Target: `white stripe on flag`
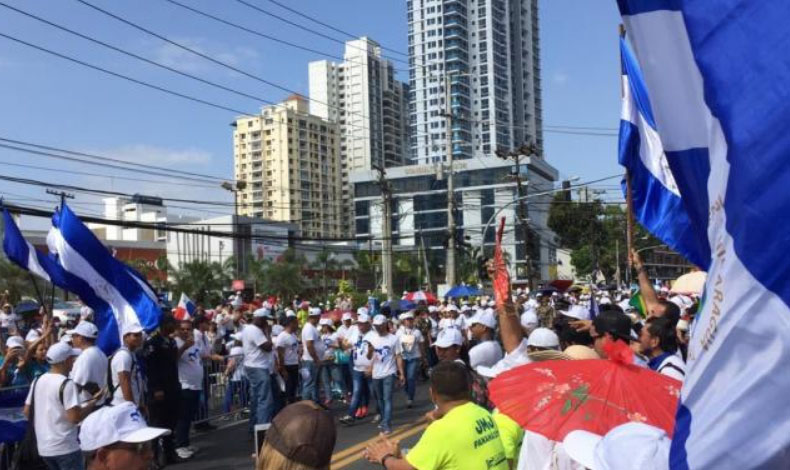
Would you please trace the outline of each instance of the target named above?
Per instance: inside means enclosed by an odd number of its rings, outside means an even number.
[[[49,275],[43,268],[40,264],[37,257],[37,251],[31,243],[26,241],[28,249],[28,255],[27,266],[28,270],[40,277],[48,281],[51,280]]]
[[[93,289],[97,296],[109,304],[113,311],[119,330],[119,336],[124,324],[141,324],[133,308],[113,285],[98,273],[89,262],[82,257],[80,253],[70,246],[57,228],[53,227],[50,231],[52,242],[55,244],[61,265],[72,274],[82,279]]]

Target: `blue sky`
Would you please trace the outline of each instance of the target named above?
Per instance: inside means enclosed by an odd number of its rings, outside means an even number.
[[[212,175],[232,177],[231,122],[235,115],[135,85],[0,38],[0,136]],[[615,128],[619,119],[619,65],[617,39],[618,16],[614,0],[540,0],[541,22],[544,124]],[[195,15],[165,0],[86,0],[125,18],[231,64],[255,76],[303,93],[307,92],[307,63],[327,57],[283,46]],[[288,93],[208,62],[113,20],[74,0],[2,1],[7,4],[135,53],[238,90],[273,101],[281,101]],[[0,7],[0,32],[136,78],[237,109],[255,113],[260,103],[230,94],[136,61]],[[186,186],[177,181],[131,182],[112,177],[113,171],[0,149],[0,174],[122,191],[174,197],[230,201],[229,195],[217,189]],[[350,33],[366,35],[395,50],[406,51],[407,32],[405,0],[281,0],[287,4]],[[547,159],[565,176],[580,176],[584,181],[620,172],[616,161],[616,138],[545,133]],[[333,55],[342,56],[343,46],[279,22],[233,0],[177,0],[231,21]],[[0,192],[12,202],[51,207],[55,200],[41,189],[1,181]],[[266,0],[244,0],[337,38],[346,39],[338,33],[326,30],[284,10]],[[101,210],[96,197],[79,194],[74,204],[78,212],[94,214]],[[108,174],[104,177],[64,174],[57,169]],[[9,163],[43,166],[56,171],[12,167]],[[406,64],[396,63],[405,72]],[[228,209],[210,208],[221,213]]]

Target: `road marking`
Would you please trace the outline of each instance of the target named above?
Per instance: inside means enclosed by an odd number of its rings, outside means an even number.
[[[354,445],[332,455],[332,462],[335,462],[355,453],[362,450],[370,444],[379,438],[379,434],[367,440]],[[416,426],[420,425],[425,420],[422,417],[420,420],[407,424],[395,429],[389,437],[391,439],[398,438],[402,432],[406,432]]]
[[[333,457],[331,465],[332,470],[340,470],[362,458],[363,458],[362,451],[366,446],[379,438],[379,435],[360,444],[358,444],[364,446],[355,453],[352,453],[341,459],[337,460]],[[415,426],[405,430],[405,432],[402,427],[397,436],[394,432],[388,438],[392,440],[402,440],[418,433],[422,431],[430,425],[425,420],[421,420],[409,426]]]

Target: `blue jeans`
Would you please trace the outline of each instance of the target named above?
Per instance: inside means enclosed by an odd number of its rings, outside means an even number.
[[[323,390],[324,397],[322,398],[325,400],[331,400],[333,396],[332,393],[332,382],[330,372],[332,366],[328,364],[319,366],[320,384]]]
[[[421,360],[420,358],[416,358],[412,359],[404,360],[405,364],[406,383],[405,388],[407,395],[408,399],[413,401],[415,396],[417,375],[419,371]]]
[[[191,424],[199,408],[201,390],[181,389],[181,398],[179,404],[179,415],[175,431],[175,448],[185,447],[190,445],[189,437]]]
[[[304,400],[311,400],[319,404],[318,393],[318,387],[317,387],[319,367],[314,361],[303,361],[300,371],[302,382],[302,391],[301,398]]]
[[[274,407],[274,403],[271,380],[271,374],[269,370],[263,368],[245,367],[245,372],[250,385],[250,412],[249,427],[252,432],[256,424],[263,424],[270,423],[272,418]]]
[[[45,463],[50,470],[84,470],[84,463],[83,456],[81,451],[77,451],[72,453],[53,457],[42,457]]]
[[[348,415],[354,417],[355,414],[360,406],[368,406],[370,391],[372,387],[372,380],[363,372],[352,370],[353,389],[351,401],[348,411]]]
[[[249,385],[246,378],[242,378],[242,380],[236,381],[230,380],[227,382],[223,406],[224,413],[230,413],[234,401],[242,407],[247,405],[248,401],[248,389]],[[237,394],[239,399],[234,400]]]
[[[394,374],[380,379],[373,379],[373,387],[375,392],[378,405],[378,410],[382,417],[380,427],[386,431],[391,431],[392,409],[392,394],[396,377]]]

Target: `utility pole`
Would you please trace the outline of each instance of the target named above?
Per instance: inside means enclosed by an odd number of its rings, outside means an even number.
[[[534,283],[532,265],[532,259],[530,251],[532,239],[532,233],[529,226],[528,215],[528,208],[526,202],[529,181],[523,182],[521,176],[521,155],[527,156],[537,153],[533,144],[522,145],[518,150],[509,152],[497,151],[497,157],[504,159],[513,158],[515,164],[516,170],[513,176],[516,180],[518,205],[518,217],[524,239],[525,256],[524,260],[525,266],[525,276],[527,280],[530,291],[534,289]]]
[[[446,144],[446,157],[448,169],[447,191],[448,203],[448,241],[446,261],[446,284],[451,288],[456,285],[456,242],[455,237],[456,233],[455,216],[454,189],[453,146],[453,134],[452,127],[453,121],[451,101],[451,78],[445,68],[444,82],[445,80],[445,108]]]
[[[392,238],[392,216],[391,212],[392,202],[392,190],[390,182],[386,178],[386,171],[383,166],[374,165],[373,168],[379,172],[379,178],[378,182],[382,193],[383,215],[382,232],[383,236],[382,245],[382,268],[383,272],[382,289],[387,294],[387,299],[391,301],[395,298],[393,288],[393,273],[392,269],[393,265]]]
[[[427,259],[427,253],[426,248],[424,242],[424,238],[420,229],[418,233],[420,245],[420,250],[422,254],[422,261],[426,276],[426,290],[431,291],[432,286],[431,277],[428,260]]]

